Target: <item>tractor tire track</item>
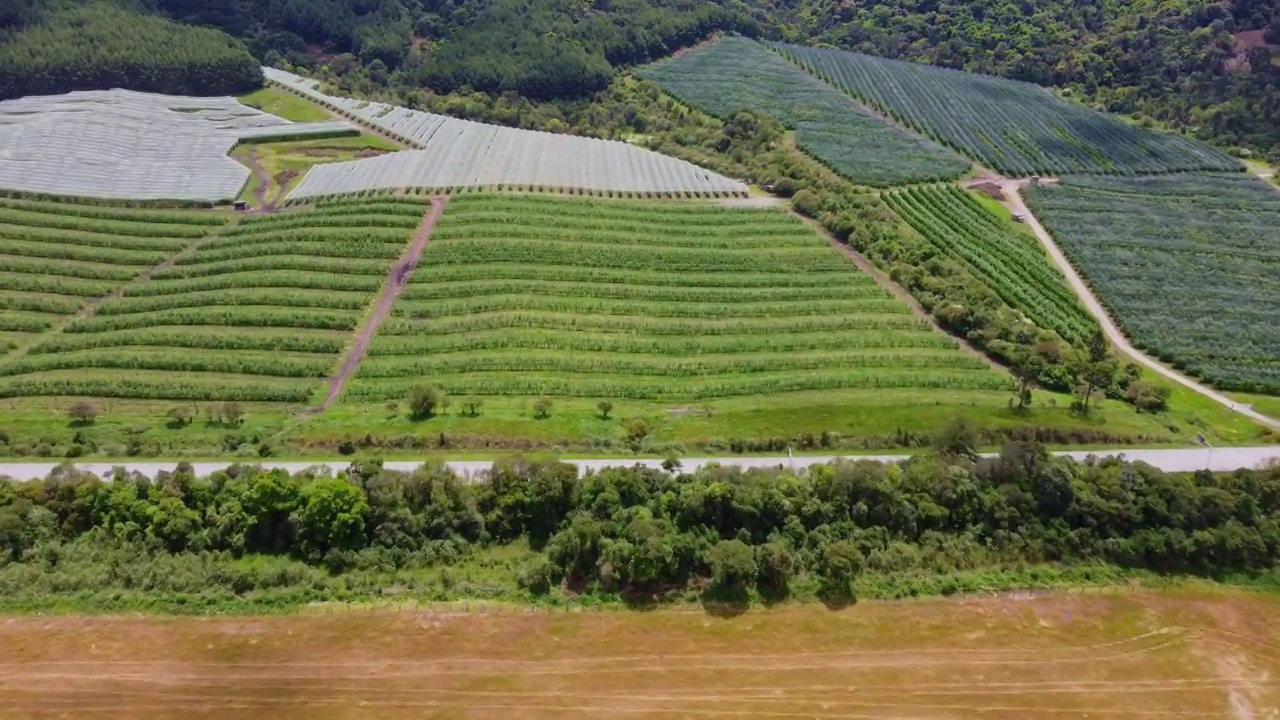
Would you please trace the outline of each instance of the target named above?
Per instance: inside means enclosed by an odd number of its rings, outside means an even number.
[[[444,211],[448,196],[435,196],[432,201],[432,206],[400,260],[392,267],[374,310],[361,328],[338,373],[330,381],[326,396],[315,412],[322,412],[340,397],[347,382],[357,369],[381,323],[389,313],[395,300],[403,288],[411,271],[415,268],[435,225]]]
[[[255,149],[251,146],[245,154],[245,162],[259,180],[259,186],[254,193],[258,209],[264,213],[273,213],[276,209],[275,201],[269,200],[268,195],[272,181],[269,174],[259,161]]]

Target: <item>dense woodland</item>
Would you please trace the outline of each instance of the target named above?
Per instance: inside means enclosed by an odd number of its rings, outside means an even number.
[[[0,11],[0,99],[6,98],[118,87],[157,93],[195,95],[236,95],[262,86],[259,64],[242,44],[219,30],[181,25],[152,15],[143,14],[108,4],[95,4],[33,15],[34,23],[18,25],[17,5]]]
[[[1146,465],[1109,461],[1089,465],[1051,457],[1035,446],[1011,445],[993,460],[973,457],[971,431],[958,424],[938,438],[935,449],[901,465],[844,461],[800,471],[707,468],[694,473],[640,468],[607,470],[581,478],[569,464],[517,460],[501,463],[474,484],[437,465],[406,473],[385,471],[378,462],[357,463],[338,476],[237,467],[199,479],[187,467],[151,479],[119,472],[112,483],[62,468],[42,482],[0,484],[0,595],[17,604],[45,593],[84,598],[132,593],[213,597],[305,590],[304,599],[337,589],[375,594],[388,587],[434,593],[461,581],[446,570],[503,547],[518,548],[515,564],[494,565],[489,582],[535,595],[571,593],[653,600],[703,588],[727,598],[782,598],[800,588],[829,600],[850,599],[873,578],[933,576],[932,591],[948,591],[947,574],[1033,567],[1099,566],[1177,574],[1273,576],[1280,543],[1280,467],[1223,474],[1166,474]]]
[[[587,4],[553,0],[125,0],[9,0],[0,11],[0,39],[15,28],[41,24],[66,28],[53,9],[106,1],[164,15],[181,22],[216,27],[243,41],[259,60],[270,63],[359,65],[380,83],[450,93],[465,89],[543,99],[588,97],[605,89],[617,70],[662,57],[720,31],[855,50],[1005,76],[1056,87],[1110,110],[1191,129],[1202,138],[1280,156],[1280,14],[1269,0],[1165,0],[1126,0],[1116,3],[994,0],[962,1],[877,0],[855,3],[812,0],[602,0]],[[67,46],[85,43],[64,34],[46,35],[42,58],[77,58],[85,53]],[[145,24],[131,38],[129,56],[146,56],[137,39],[154,34],[160,47],[175,29]],[[37,66],[29,64],[18,74],[29,79]],[[218,45],[210,36],[194,45]],[[173,64],[166,60],[152,75]]]

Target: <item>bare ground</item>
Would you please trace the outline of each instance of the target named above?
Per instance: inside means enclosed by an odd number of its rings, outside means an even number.
[[[1280,701],[1280,641],[1271,622],[1280,605],[1274,598],[1219,595],[1200,597],[1151,593],[998,597],[859,605],[837,612],[813,605],[751,612],[728,619],[683,611],[490,613],[357,611],[267,618],[26,617],[0,620],[0,715],[15,720],[33,718],[165,720],[267,717],[282,720],[441,718],[785,718],[830,720],[1059,719],[1275,720]]]
[[[351,348],[348,352],[338,373],[330,380],[327,395],[316,411],[322,412],[340,397],[346,383],[356,371],[381,323],[389,313],[396,298],[403,288],[409,275],[416,265],[433,229],[443,212],[448,199],[448,196],[435,196],[432,201],[432,207],[425,217],[400,260],[391,269],[378,301],[369,317],[360,329]]]

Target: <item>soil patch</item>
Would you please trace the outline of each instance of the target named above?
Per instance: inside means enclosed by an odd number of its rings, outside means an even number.
[[[1009,599],[1003,597],[857,605],[837,612],[820,606],[784,607],[721,618],[695,611],[529,612],[519,609],[475,614],[425,611],[346,611],[265,618],[145,618],[24,617],[0,622],[0,646],[6,647],[0,693],[5,718],[173,720],[261,716],[286,720],[356,718],[745,718],[848,719],[1041,718],[1241,720],[1241,679],[1197,652],[1198,637],[1215,631],[1217,606],[1237,603],[1259,618],[1273,617],[1280,604],[1269,598],[1216,597],[1199,606],[1180,597],[1093,593]],[[1275,677],[1280,657],[1237,642],[1232,650],[1240,666]],[[1253,717],[1266,717],[1278,698],[1274,684],[1248,688]],[[1262,642],[1277,643],[1276,631],[1264,623]]]

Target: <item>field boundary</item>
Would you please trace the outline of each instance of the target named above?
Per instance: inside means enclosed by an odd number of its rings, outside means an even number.
[[[353,376],[368,349],[382,322],[390,312],[395,300],[403,289],[410,273],[417,265],[431,233],[443,212],[448,199],[447,195],[438,195],[432,198],[432,207],[423,220],[401,258],[389,271],[386,282],[370,315],[358,331],[355,342],[347,353],[337,373],[330,379],[325,398],[315,411],[321,413],[340,397],[348,380]]]
[[[1022,198],[1020,191],[1030,181],[1005,179],[1000,181],[1000,187],[1013,211],[1023,215],[1027,224],[1041,242],[1046,251],[1065,276],[1069,284],[1088,310],[1099,322],[1108,339],[1120,353],[1128,356],[1155,372],[1273,430],[1280,431],[1280,421],[1260,413],[1163,364],[1134,347],[1100,303],[1089,286],[1061,250],[1052,236],[1039,221]]]
[[[828,231],[818,222],[802,215],[793,209],[788,209],[788,212],[826,240],[830,246],[847,256],[861,270],[869,275],[883,288],[908,306],[914,314],[925,320],[932,330],[956,341],[960,350],[982,360],[991,368],[1000,372],[1007,372],[1006,368],[978,349],[967,340],[946,331],[937,321],[911,294],[895,282],[885,273],[875,266],[853,247],[841,241]]]

